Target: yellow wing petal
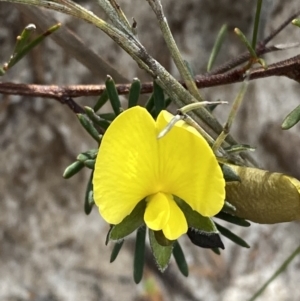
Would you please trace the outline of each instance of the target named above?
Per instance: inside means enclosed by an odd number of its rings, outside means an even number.
[[[180,120],[165,136],[158,140],[160,163],[159,169],[160,181],[162,183],[161,191],[175,195],[187,202],[192,208],[204,216],[212,216],[218,213],[223,206],[225,197],[225,183],[221,169],[213,152],[208,144],[202,136],[193,128]],[[158,117],[157,122],[157,129],[158,133],[163,129],[173,116],[166,111],[162,111]]]

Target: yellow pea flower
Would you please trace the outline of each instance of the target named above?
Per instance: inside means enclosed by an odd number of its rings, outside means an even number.
[[[111,124],[103,137],[96,161],[93,180],[94,199],[104,220],[111,224],[118,224],[129,214],[141,200],[146,199],[147,206],[144,215],[144,221],[149,228],[155,231],[161,230],[168,240],[174,240],[187,232],[188,226],[185,216],[172,196],[177,196],[190,205],[192,209],[207,217],[214,216],[222,209],[225,197],[225,183],[221,169],[213,152],[206,141],[195,129],[181,120],[161,139],[156,138],[174,116],[166,111],[162,111],[155,121],[145,108],[137,106],[122,112]]]

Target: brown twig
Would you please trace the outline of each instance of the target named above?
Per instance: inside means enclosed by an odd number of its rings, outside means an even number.
[[[78,85],[62,86],[48,85],[20,84],[7,82],[1,83],[0,81],[0,93],[3,94],[28,96],[37,97],[50,98],[55,99],[64,104],[67,104],[74,112],[78,113],[79,107],[74,104],[75,102],[65,100],[83,96],[99,96],[104,90],[106,85]],[[274,76],[286,76],[296,81],[300,82],[300,55],[269,65],[267,70],[260,68],[252,69],[250,73],[250,80]],[[240,82],[244,80],[244,68],[239,68],[224,74],[208,75],[199,75],[195,77],[195,81],[198,88],[204,88],[229,84]],[[121,95],[125,95],[129,93],[130,84],[120,84],[116,85],[118,93]],[[153,86],[152,82],[142,83],[141,92],[143,94],[153,92]]]

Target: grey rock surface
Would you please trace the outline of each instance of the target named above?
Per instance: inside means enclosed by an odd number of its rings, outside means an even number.
[[[190,277],[186,278],[178,275],[174,261],[162,276],[156,269],[152,259],[147,260],[143,282],[136,286],[132,280],[133,238],[129,239],[116,262],[109,264],[111,247],[104,244],[108,228],[95,209],[89,217],[83,213],[83,198],[88,172],[80,173],[68,181],[61,178],[64,168],[73,161],[79,152],[95,147],[95,143],[87,136],[70,110],[53,100],[0,95],[0,296],[0,300],[9,301],[32,300],[36,301],[151,300],[184,300],[233,301],[248,300],[259,287],[300,243],[300,222],[274,225],[251,224],[251,228],[232,227],[233,231],[241,236],[251,245],[250,249],[241,248],[224,239],[226,249],[218,256],[209,251],[191,246],[183,237],[182,241],[190,268]],[[286,114],[299,104],[300,85],[286,78],[274,77],[252,82],[233,128],[233,134],[241,142],[257,147],[255,155],[260,164],[267,169],[281,171],[300,177],[300,160],[298,149],[300,145],[299,126],[288,132],[281,131],[280,125]],[[254,1],[164,0],[163,4],[176,40],[184,56],[192,65],[196,74],[204,73],[207,60],[219,28],[226,22],[231,27],[239,27],[250,37],[255,6]],[[75,60],[67,49],[61,49],[50,38],[0,80],[5,81],[48,84],[83,84],[102,83],[107,74],[93,72]],[[58,13],[43,10],[44,15],[55,18],[76,32],[86,45],[109,62],[116,70],[129,80],[135,76],[148,81],[148,76],[138,68],[128,55],[98,30],[85,23]],[[177,72],[171,60],[153,15],[146,1],[120,0],[120,4],[129,18],[134,17],[138,23],[139,37],[149,52],[177,77]],[[14,40],[24,26],[35,21],[22,7],[0,2],[0,62],[6,61],[13,46]],[[271,301],[300,301],[300,257],[298,256],[283,274],[272,283],[258,300]],[[260,35],[269,33],[299,7],[298,1],[292,0],[287,2],[264,1],[268,4],[263,16],[266,20],[265,30]],[[207,100],[221,99],[232,102],[240,86],[236,84],[202,90]],[[219,64],[243,52],[243,47],[234,34],[230,34],[217,63]],[[290,26],[273,41],[280,44],[299,41],[299,29]],[[300,53],[298,48],[283,52],[278,52],[266,56],[267,63],[271,63]],[[222,121],[226,120],[229,107],[222,106],[215,111]],[[104,15],[94,3],[81,2],[96,13]],[[79,99],[82,105],[93,105],[94,98]]]

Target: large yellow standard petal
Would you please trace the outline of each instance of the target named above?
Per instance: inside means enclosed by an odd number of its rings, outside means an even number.
[[[155,122],[151,116],[144,108],[138,107],[133,107],[120,114],[111,124],[103,137],[95,165],[93,181],[94,196],[95,202],[99,208],[100,213],[107,222],[113,224],[118,224],[133,210],[137,203],[147,196],[152,194],[158,191],[157,182],[157,168],[158,164],[157,135]]]
[[[159,156],[159,173],[161,186],[160,191],[177,196],[186,202],[196,211],[205,216],[212,216],[218,213],[222,208],[224,204],[225,194],[225,181],[221,169],[211,148],[202,136],[192,127],[188,125],[183,121],[179,121],[165,136],[158,140]],[[157,131],[158,133],[163,129],[173,116],[166,111],[162,111],[159,115],[157,121]]]

